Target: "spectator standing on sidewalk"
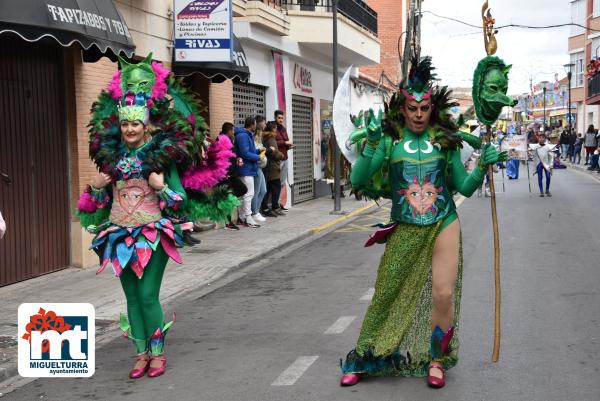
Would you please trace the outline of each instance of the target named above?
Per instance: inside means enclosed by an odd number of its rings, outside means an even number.
[[[281,188],[281,164],[283,157],[283,153],[279,150],[276,138],[278,134],[277,125],[275,122],[268,122],[263,135],[263,143],[265,147],[268,160],[267,166],[265,169],[265,176],[267,180],[267,193],[262,202],[262,211],[265,216],[276,217],[279,215],[286,215],[280,209],[279,201]],[[269,210],[269,197],[271,200],[271,207]]]
[[[586,153],[586,158],[585,165],[590,164],[590,158],[593,153],[597,147],[597,140],[595,130],[593,125],[589,125],[585,135],[584,141],[584,145]]]
[[[571,160],[573,156],[575,147],[575,143],[577,139],[577,136],[574,131],[570,131],[568,135],[568,148],[565,160]]]
[[[261,158],[258,163],[257,174],[254,185],[254,191],[255,191],[251,206],[252,216],[257,222],[263,222],[267,220],[260,214],[261,204],[267,192],[266,181],[263,170],[267,165],[267,159],[265,155],[266,150],[263,144],[263,134],[266,124],[266,120],[264,116],[258,115],[255,117],[256,123],[256,130],[254,134],[254,139],[256,148]]]
[[[600,171],[599,161],[600,155],[600,147],[596,148],[592,155],[590,157],[590,165],[587,169],[587,170],[591,170]]]
[[[228,185],[234,195],[235,196],[240,199],[247,193],[247,189],[243,182],[237,177],[237,167],[242,165],[243,163],[241,158],[233,157],[230,160],[230,165],[228,169],[227,175],[223,182]],[[232,144],[235,144],[235,136],[234,131],[235,127],[231,122],[226,122],[222,125],[222,129],[219,136],[226,136],[230,140]],[[233,230],[239,230],[239,228],[233,221],[231,215],[227,216],[228,222],[225,227],[226,229]]]
[[[235,142],[234,147],[237,157],[242,159],[243,164],[237,167],[237,172],[240,179],[247,188],[247,192],[242,198],[242,204],[239,209],[238,216],[238,223],[248,227],[256,228],[260,227],[252,216],[251,205],[254,194],[254,181],[257,176],[257,162],[261,159],[255,145],[254,138],[254,131],[256,128],[256,121],[254,117],[246,117],[243,129],[236,127],[235,132]]]
[[[569,142],[569,133],[567,129],[563,130],[560,136],[560,147],[561,157],[564,161],[567,157],[567,154]]]
[[[278,149],[282,153],[283,157],[281,161],[281,175],[280,180],[282,189],[286,185],[288,173],[288,151],[294,147],[293,142],[289,139],[286,128],[283,124],[285,119],[283,111],[279,110],[275,110],[274,115],[275,121],[277,125],[277,135],[276,140]],[[280,201],[280,207],[282,210],[286,210],[285,206]]]
[[[573,164],[580,164],[582,147],[583,143],[583,138],[581,134],[577,134],[577,137],[574,144],[574,148],[572,158],[571,160]]]

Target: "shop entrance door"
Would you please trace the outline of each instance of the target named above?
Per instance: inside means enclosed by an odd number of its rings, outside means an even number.
[[[0,240],[0,286],[9,284],[64,268],[69,265],[69,195],[67,165],[67,140],[62,51],[60,47],[3,38],[0,42],[0,175],[0,209],[7,223],[7,231],[4,239]]]
[[[313,129],[312,98],[292,94],[293,142],[295,146],[293,150],[293,173],[294,181],[292,199],[294,204],[313,199],[314,197],[314,176],[313,153]]]

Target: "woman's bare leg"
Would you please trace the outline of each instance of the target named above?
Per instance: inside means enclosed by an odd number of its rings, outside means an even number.
[[[434,248],[432,262],[432,298],[433,302],[432,313],[432,330],[438,325],[445,332],[453,326],[454,310],[453,306],[454,304],[453,295],[457,278],[459,254],[460,232],[460,224],[457,219],[441,232],[436,241]],[[432,369],[431,374],[437,377],[442,377],[442,372],[437,369]]]

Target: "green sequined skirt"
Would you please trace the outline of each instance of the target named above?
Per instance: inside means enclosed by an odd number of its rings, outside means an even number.
[[[431,360],[430,350],[432,301],[432,286],[431,263],[435,242],[442,229],[443,220],[427,227],[400,223],[388,237],[385,250],[380,262],[374,295],[363,322],[356,348],[349,353],[346,359],[341,365],[343,373],[360,373],[372,376],[411,376],[426,377],[428,365]],[[450,345],[450,352],[440,360],[446,370],[457,364],[458,356],[459,335],[458,326],[460,307],[462,276],[462,241],[460,243],[457,279],[454,294],[454,321],[455,333]]]

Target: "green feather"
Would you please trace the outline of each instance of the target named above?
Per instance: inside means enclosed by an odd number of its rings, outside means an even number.
[[[98,208],[95,212],[91,213],[86,212],[82,212],[78,210],[75,211],[76,214],[80,219],[81,226],[85,229],[91,226],[99,226],[107,222],[109,218],[110,212],[110,207],[105,207],[103,208]]]
[[[228,222],[228,218],[231,214],[240,204],[239,199],[232,194],[228,186],[221,185],[213,189],[212,193],[208,194],[197,192],[190,192],[186,206],[186,215],[193,221],[201,219],[208,219],[214,222],[224,223]]]

